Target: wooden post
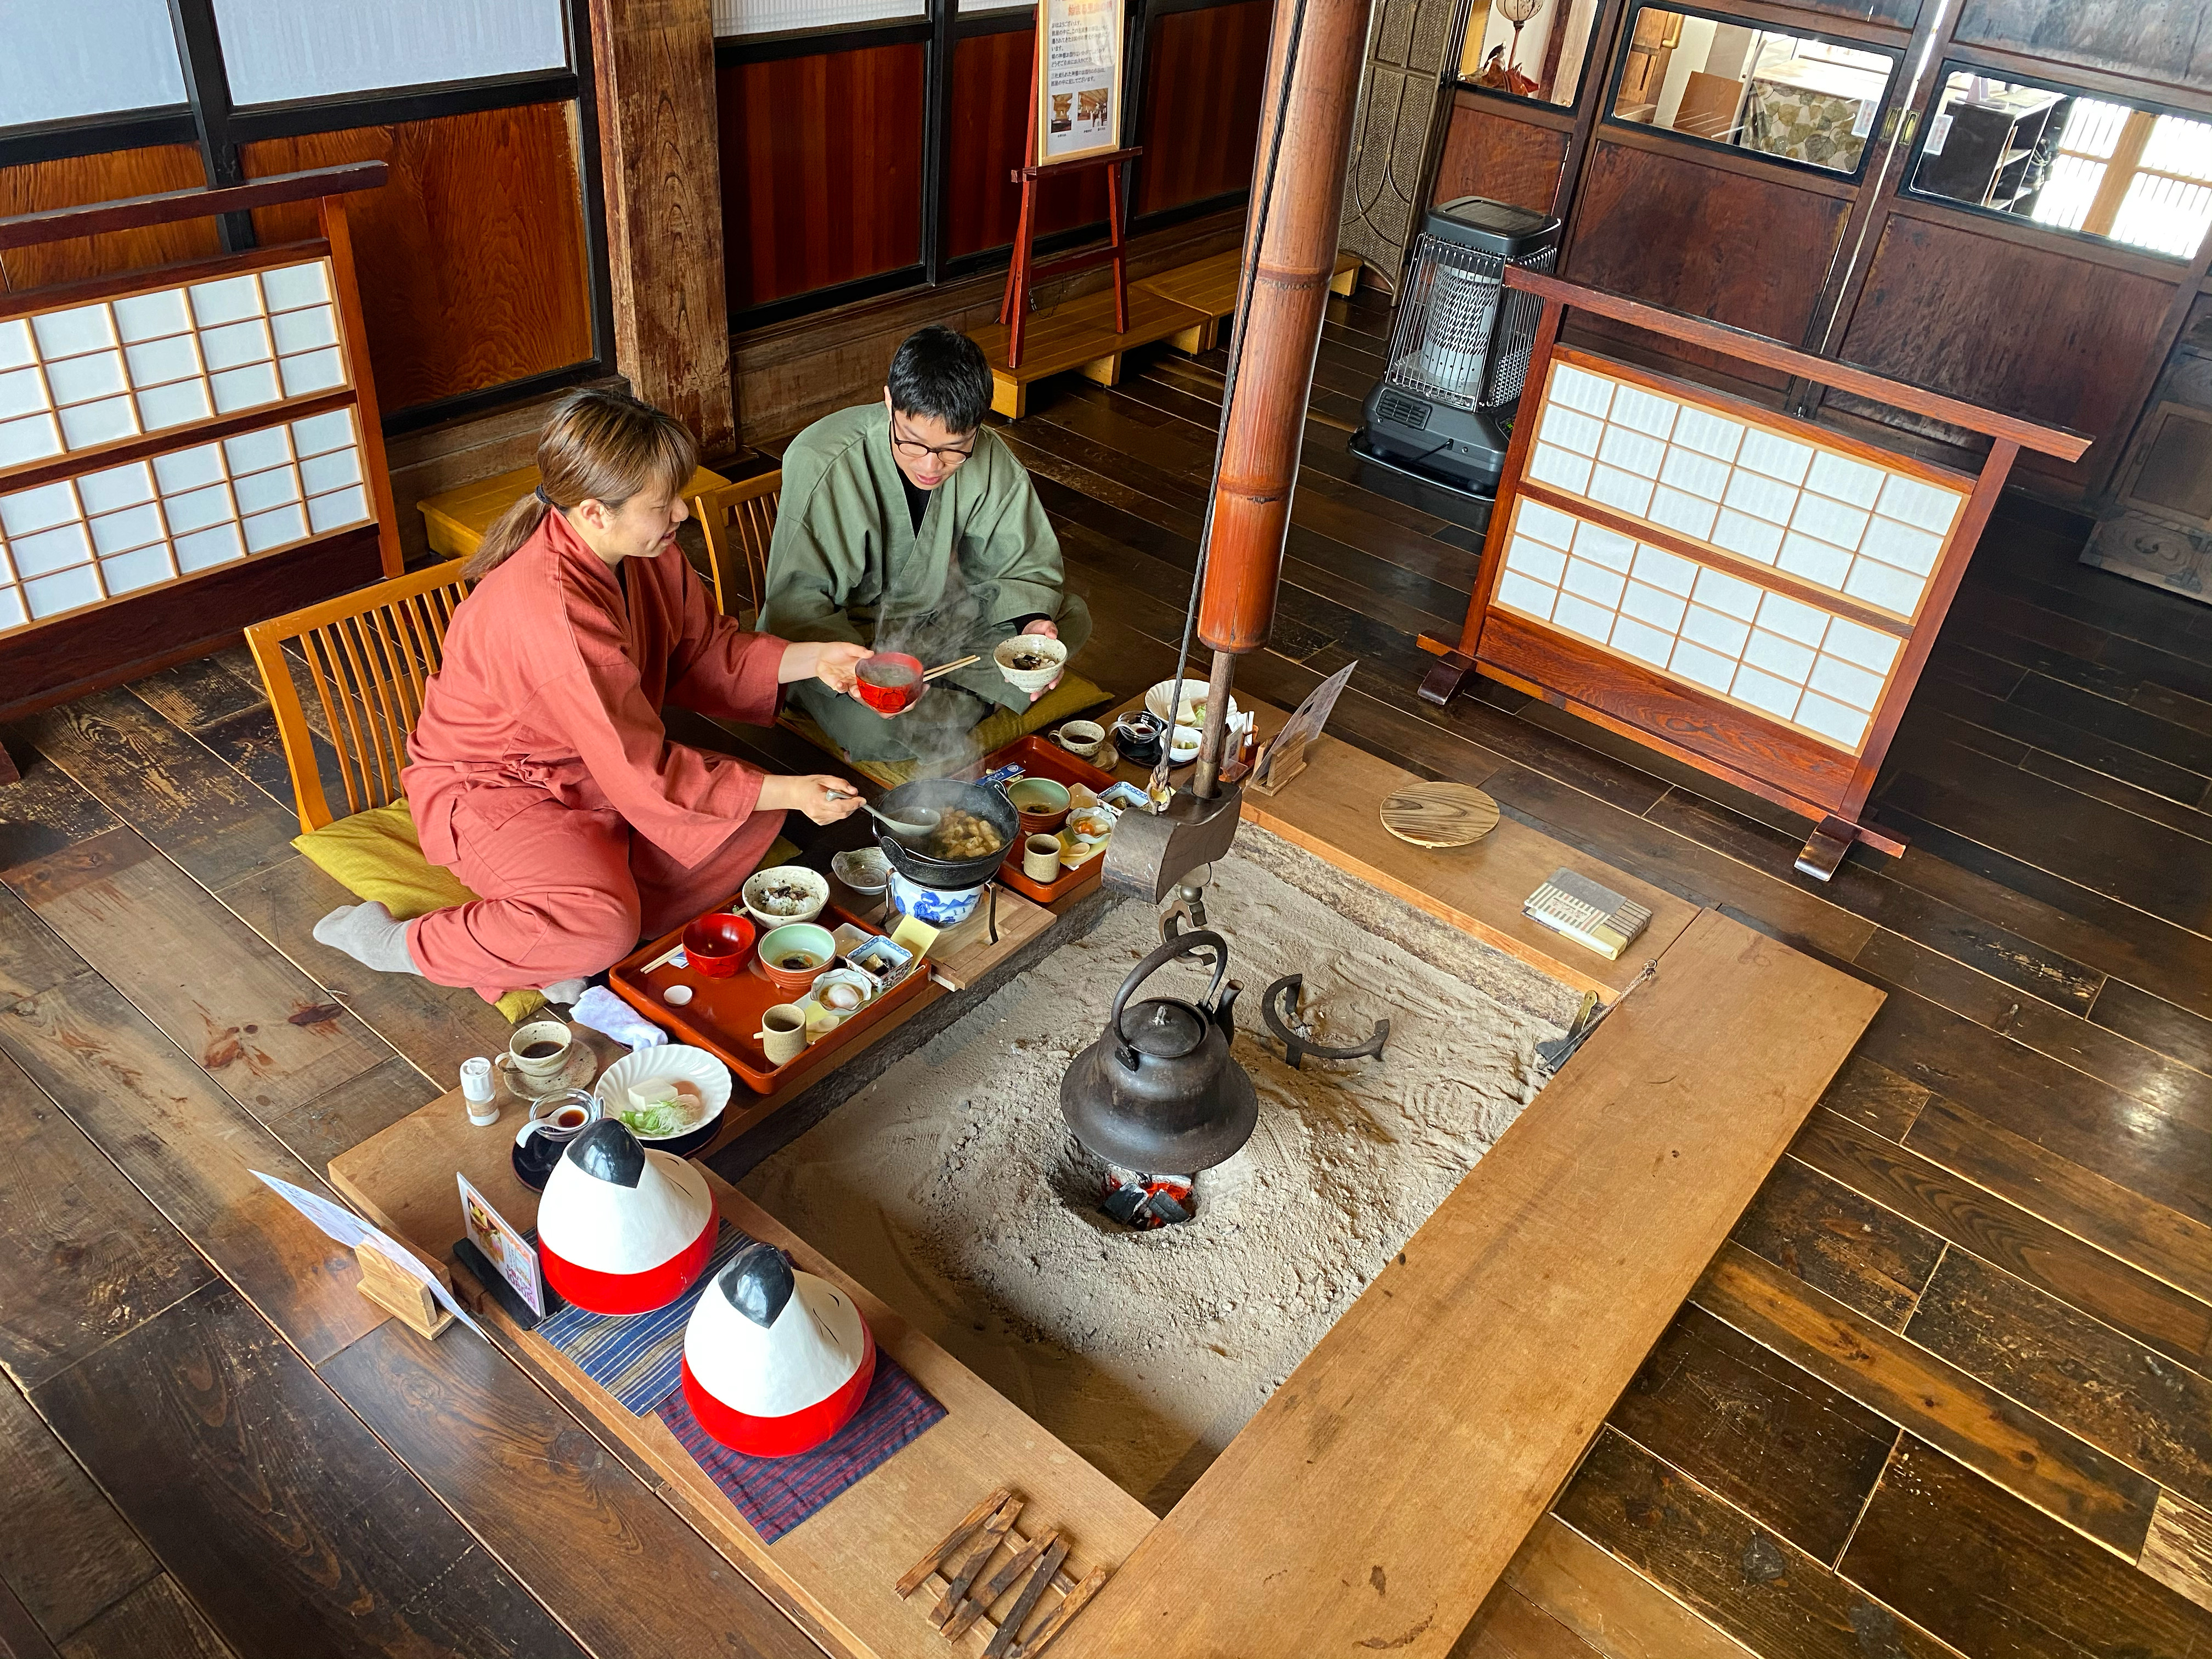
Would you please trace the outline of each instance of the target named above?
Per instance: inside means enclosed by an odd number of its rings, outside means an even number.
[[[706,459],[726,458],[738,446],[731,366],[720,181],[714,35],[710,0],[590,0],[617,366],[636,396],[677,416],[696,432]]]

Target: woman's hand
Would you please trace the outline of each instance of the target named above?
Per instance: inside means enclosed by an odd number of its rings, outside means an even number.
[[[787,646],[779,665],[779,681],[785,684],[815,678],[841,695],[853,692],[857,665],[872,653],[866,647],[846,641],[799,641]]]
[[[1040,619],[1030,623],[1021,630],[1023,635],[1034,635],[1054,639],[1059,638],[1056,623],[1048,619]],[[1065,670],[1062,676],[1057,676],[1042,689],[1030,694],[1030,701],[1033,703],[1059,686]]]
[[[857,786],[845,779],[828,775],[769,775],[762,783],[757,811],[797,810],[817,825],[838,822],[859,810],[862,800]]]

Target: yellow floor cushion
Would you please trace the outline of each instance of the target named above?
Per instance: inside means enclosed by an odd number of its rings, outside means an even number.
[[[1000,708],[973,729],[980,755],[988,755],[1021,737],[1074,716],[1111,700],[1111,695],[1086,678],[1070,672],[1057,687],[1024,710]],[[916,763],[851,760],[816,722],[797,708],[787,707],[779,717],[779,722],[880,786],[890,788],[911,781],[916,774]]]
[[[411,816],[404,800],[364,811],[295,838],[293,844],[319,868],[362,900],[381,902],[394,917],[405,921],[439,909],[471,902],[477,897],[449,871],[428,863],[422,852]],[[542,992],[527,988],[507,992],[496,1003],[500,1012],[512,1022],[520,1022],[546,1006]],[[763,866],[782,864],[798,856],[799,848],[780,837],[763,860]]]

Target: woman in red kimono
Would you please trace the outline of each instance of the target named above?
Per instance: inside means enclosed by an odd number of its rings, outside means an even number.
[[[857,809],[858,789],[836,775],[781,776],[668,740],[659,711],[665,702],[756,725],[773,721],[782,684],[813,678],[848,693],[866,647],[835,642],[793,643],[744,631],[717,614],[674,538],[688,512],[679,493],[696,465],[694,439],[675,418],[626,397],[592,390],[563,400],[536,452],[543,484],[496,520],[463,574],[479,583],[453,616],[441,671],[429,680],[403,781],[425,855],[451,870],[480,899],[402,922],[378,902],[347,907],[323,918],[313,935],[372,968],[477,989],[487,1000],[526,987],[573,1002],[586,981],[652,938],[729,898],[771,845],[789,809],[826,824]]]

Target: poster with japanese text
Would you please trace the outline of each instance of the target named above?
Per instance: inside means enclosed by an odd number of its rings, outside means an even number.
[[[1120,92],[1124,22],[1123,0],[1041,0],[1039,9],[1036,134],[1038,165],[1061,162],[1120,148]]]

